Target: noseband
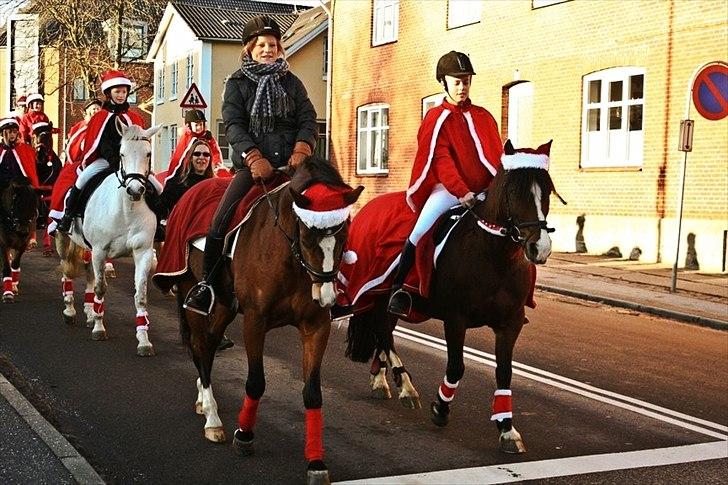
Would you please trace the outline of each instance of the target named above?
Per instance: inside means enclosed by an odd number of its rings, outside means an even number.
[[[125,172],[123,160],[121,158],[119,170],[115,174],[120,185],[116,188],[127,188],[128,182],[135,180],[139,181],[145,187],[148,183],[151,170],[151,161],[150,159],[147,165],[147,169],[145,173],[133,173],[129,174]],[[139,138],[134,138],[130,141],[146,141],[151,143],[150,137],[141,137]]]

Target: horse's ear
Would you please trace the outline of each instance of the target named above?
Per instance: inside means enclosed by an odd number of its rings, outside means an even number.
[[[153,126],[146,130],[145,131],[145,136],[149,138],[153,136],[161,129],[162,125],[161,124],[159,125]]]
[[[504,151],[505,155],[511,155],[515,154],[515,149],[512,144],[510,140],[511,139],[507,139],[504,146]]]
[[[295,190],[293,187],[289,187],[289,190],[293,198],[296,205],[300,208],[304,209],[309,206],[310,206],[311,202],[309,198]]]
[[[545,143],[538,147],[537,152],[537,153],[542,154],[549,155],[550,153],[551,143],[552,145],[553,140],[550,140],[546,143]]]
[[[347,206],[352,204],[356,202],[364,189],[364,186],[360,186],[344,194],[343,198]]]

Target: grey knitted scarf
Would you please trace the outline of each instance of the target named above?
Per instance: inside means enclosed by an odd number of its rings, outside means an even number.
[[[257,84],[255,98],[250,115],[250,131],[256,135],[273,132],[276,116],[282,117],[292,110],[293,104],[280,82],[281,78],[288,72],[289,66],[286,60],[281,58],[270,64],[259,63],[246,54],[243,60],[241,69],[244,75]]]

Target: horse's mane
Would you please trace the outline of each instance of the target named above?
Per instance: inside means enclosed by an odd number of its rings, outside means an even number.
[[[497,221],[507,216],[505,212],[506,208],[505,202],[507,197],[513,200],[532,200],[531,188],[534,182],[541,188],[543,195],[547,195],[555,190],[554,184],[547,170],[539,168],[517,168],[519,169],[502,170],[497,174],[490,187],[488,197],[500,201],[496,215]]]
[[[24,210],[32,211],[36,210],[37,204],[37,197],[28,178],[23,176],[20,176],[15,178],[7,184],[3,185],[0,185],[0,196],[2,199],[2,206],[4,210],[8,202],[7,198],[11,193],[15,193],[17,198],[17,206]]]
[[[341,176],[336,166],[329,161],[318,157],[314,155],[305,160],[303,164],[297,169],[291,181],[291,185],[299,191],[303,191],[310,186],[316,183],[321,183],[335,187],[346,187],[348,186]]]

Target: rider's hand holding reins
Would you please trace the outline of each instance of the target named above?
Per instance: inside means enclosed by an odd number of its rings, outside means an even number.
[[[269,179],[273,173],[273,168],[269,161],[264,157],[258,149],[252,149],[246,156],[245,162],[251,172],[253,179],[257,181],[264,181]]]
[[[464,207],[467,208],[471,208],[476,204],[477,200],[476,196],[473,192],[469,192],[459,199],[460,204]]]
[[[307,142],[297,141],[294,147],[293,153],[291,155],[287,163],[290,167],[296,168],[304,162],[304,160],[312,155],[312,148]]]

